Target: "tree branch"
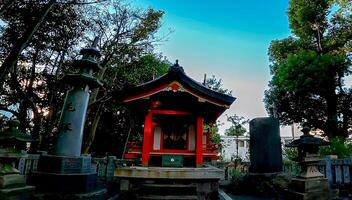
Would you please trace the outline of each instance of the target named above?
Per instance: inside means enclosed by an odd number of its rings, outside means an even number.
[[[29,27],[24,33],[22,37],[18,40],[17,41],[6,58],[4,60],[0,68],[0,85],[3,85],[4,80],[7,75],[14,67],[17,62],[18,58],[23,50],[26,48],[29,42],[32,38],[34,34],[38,29],[40,25],[44,22],[44,20],[56,2],[56,0],[50,0],[42,12],[42,14],[35,19],[34,25]]]

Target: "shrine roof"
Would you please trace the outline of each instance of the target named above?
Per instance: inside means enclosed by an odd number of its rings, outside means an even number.
[[[177,63],[170,67],[169,72],[160,77],[135,87],[125,89],[121,91],[116,91],[113,95],[115,99],[121,102],[127,102],[147,97],[162,91],[179,91],[186,92],[201,99],[213,104],[224,107],[229,107],[236,99],[235,97],[225,94],[217,92],[208,88],[186,75],[186,74],[181,66],[180,67],[177,61],[175,62]]]

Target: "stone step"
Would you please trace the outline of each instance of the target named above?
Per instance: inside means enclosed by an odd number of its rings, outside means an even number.
[[[195,195],[186,195],[182,196],[168,195],[164,196],[166,195],[144,195],[140,197],[139,198],[139,199],[148,200],[197,200],[197,196]]]
[[[146,184],[142,184],[139,193],[143,195],[172,195],[170,196],[177,195],[196,195],[197,193],[197,189],[196,185],[190,184],[176,184],[168,183],[170,184],[164,183],[149,183],[151,184],[144,183]]]
[[[196,188],[196,185],[192,184],[158,184],[150,183],[146,183],[141,185],[144,187],[151,187],[155,188],[153,187],[162,188]]]

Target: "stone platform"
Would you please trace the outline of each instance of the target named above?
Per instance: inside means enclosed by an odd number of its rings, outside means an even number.
[[[202,180],[211,179],[220,180],[224,175],[224,171],[220,169],[211,166],[207,166],[199,168],[179,168],[157,167],[142,167],[136,166],[138,167],[133,167],[117,168],[114,173],[114,176],[120,178],[148,179],[189,179],[194,180],[192,179]]]
[[[205,166],[198,168],[180,168],[158,167],[133,167],[117,168],[114,173],[114,177],[118,179],[120,183],[120,192],[125,194],[123,199],[131,199],[133,198],[142,199],[196,199],[200,200],[207,199],[218,199],[219,180],[224,176],[224,171],[211,166]]]

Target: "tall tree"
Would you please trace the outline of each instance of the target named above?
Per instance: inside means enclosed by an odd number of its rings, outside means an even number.
[[[90,44],[95,35],[100,37],[99,48],[103,56],[100,63],[103,70],[96,74],[105,84],[104,88],[92,90],[86,123],[85,144],[85,149],[87,153],[94,139],[96,130],[105,131],[102,127],[107,126],[106,119],[102,124],[100,119],[111,114],[119,123],[111,123],[113,130],[118,130],[125,135],[130,125],[125,109],[113,104],[111,100],[111,91],[120,89],[126,85],[139,84],[157,77],[166,72],[169,64],[162,56],[154,52],[154,46],[164,39],[154,36],[160,26],[160,22],[163,12],[151,9],[139,9],[125,1],[65,0],[56,2],[31,37],[25,47],[15,59],[13,68],[6,74],[0,93],[0,110],[10,113],[21,121],[21,127],[22,131],[30,132],[35,139],[40,139],[40,149],[49,151],[57,133],[58,120],[65,92],[68,88],[59,81],[64,74],[78,70],[71,67],[72,60],[77,59],[79,50],[86,44]],[[24,32],[26,32],[43,8],[50,1],[45,0],[36,2],[24,1],[15,1],[5,7],[0,6],[4,11],[1,16],[0,31],[0,59],[4,59],[12,52],[12,48]],[[38,147],[35,143],[32,147]]]
[[[10,76],[6,78],[1,90],[0,95],[1,100],[0,109],[10,111],[20,122],[20,127],[23,132],[31,132],[33,139],[40,139],[40,136],[43,132],[43,138],[50,134],[57,119],[54,115],[62,105],[63,87],[58,87],[59,83],[59,78],[69,67],[67,60],[68,54],[75,55],[76,47],[80,42],[81,38],[89,24],[81,14],[82,8],[72,4],[55,4],[42,23],[30,40],[17,59],[13,68],[10,72]],[[35,18],[42,9],[43,5],[39,3],[29,3],[17,2],[5,11],[3,18],[7,23],[1,31],[0,46],[0,53],[1,57],[5,57],[12,52],[11,47],[17,42],[19,35],[33,25],[32,18]],[[38,145],[34,143],[33,147]]]
[[[93,152],[98,155],[105,155],[106,153],[121,157],[128,141],[131,137],[135,137],[139,135],[143,136],[143,130],[142,126],[144,123],[144,119],[137,116],[130,115],[129,110],[122,106],[117,104],[112,101],[106,101],[104,104],[104,112],[101,113],[100,121],[96,128],[96,134],[88,152]],[[144,55],[140,59],[129,64],[129,67],[123,68],[120,69],[119,76],[120,84],[126,87],[143,83],[154,79],[166,73],[171,63],[158,56],[150,55]]]
[[[245,127],[244,126],[250,121],[241,116],[239,116],[235,114],[230,116],[227,115],[227,121],[231,123],[231,126],[227,129],[225,131],[225,135],[230,136],[235,136],[236,138],[236,158],[239,158],[239,137],[244,135],[246,132],[247,131]]]
[[[206,75],[205,77],[204,84],[203,82],[204,86],[205,86],[211,89],[220,93],[226,94],[228,95],[232,95],[232,91],[228,89],[224,88],[223,87],[222,79],[221,78],[219,79],[216,78],[215,75],[212,75],[211,78],[206,78]]]
[[[153,55],[154,47],[155,43],[162,40],[154,35],[160,27],[163,11],[151,9],[138,9],[127,3],[122,1],[117,1],[106,5],[106,9],[93,9],[91,14],[95,27],[95,33],[101,36],[100,46],[103,56],[101,63],[102,70],[98,74],[98,78],[106,83],[103,89],[95,89],[92,91],[88,113],[87,131],[83,148],[83,153],[88,153],[91,146],[94,140],[96,133],[102,114],[110,109],[108,102],[111,98],[110,94],[114,90],[120,89],[126,84],[138,84],[145,80],[147,74],[145,70],[150,70],[154,68],[149,65],[141,66],[136,65],[136,63],[145,61],[148,57],[142,57],[148,55]],[[128,70],[131,72],[128,80],[122,78]],[[158,71],[154,69],[154,76],[160,75]],[[139,73],[133,73],[139,68]]]
[[[346,10],[346,5],[341,1],[319,0],[291,0],[289,5],[288,12],[289,22],[293,35],[285,39],[272,41],[269,50],[270,66],[273,77],[269,84],[269,88],[265,93],[265,97],[264,101],[268,112],[272,115],[277,114],[278,118],[285,124],[306,122],[313,128],[322,129],[328,137],[338,136],[347,137],[349,128],[351,127],[352,110],[351,93],[351,86],[344,86],[344,78],[351,73],[351,53],[352,45],[351,41],[352,37],[352,17],[351,12]],[[337,5],[339,9],[335,11]]]

